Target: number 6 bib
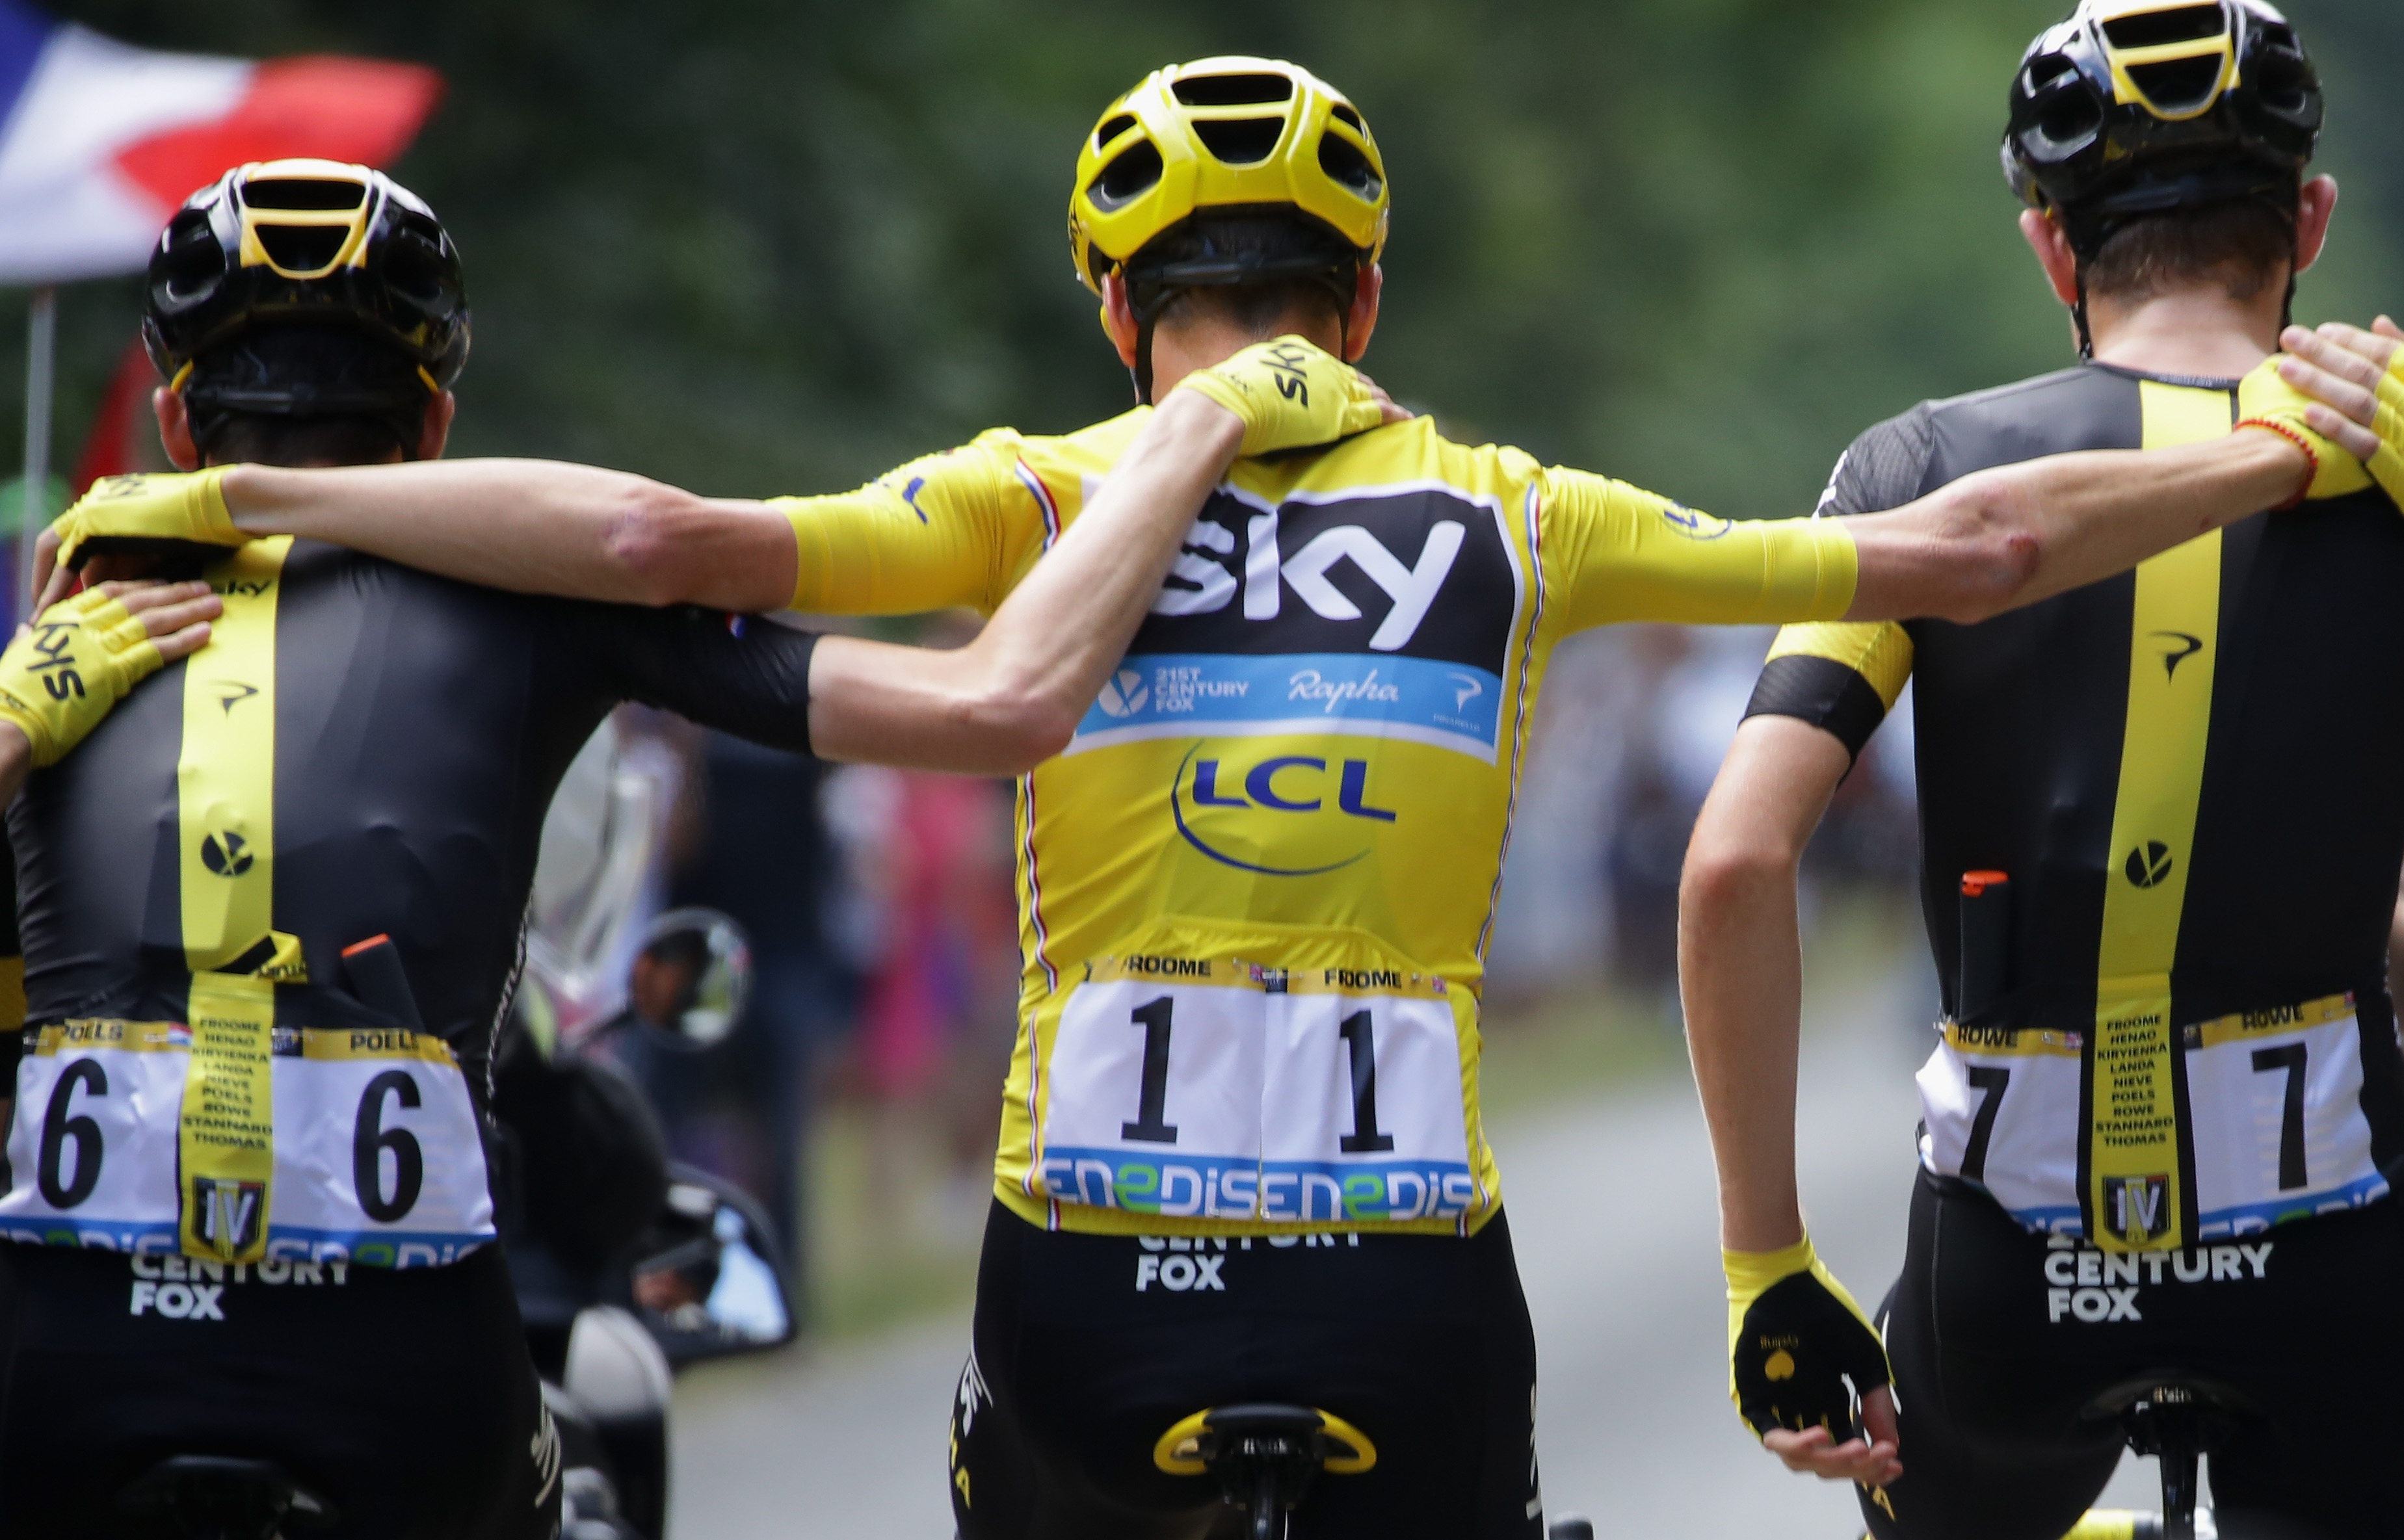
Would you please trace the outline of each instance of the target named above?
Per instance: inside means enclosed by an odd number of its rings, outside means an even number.
[[[1041,1082],[1041,1137],[1028,1186],[1053,1201],[1179,1218],[1318,1226],[1459,1223],[1486,1203],[1470,1164],[1461,1041],[1452,992],[1441,978],[1388,966],[1278,968],[1221,956],[1131,955],[1096,963],[1061,1008]]]
[[[447,1264],[496,1238],[478,1120],[459,1063],[439,1036],[395,1029],[273,1029],[269,1182],[201,1181],[200,1252],[181,1243],[178,1141],[192,1034],[183,1023],[80,1020],[45,1027],[32,1037],[20,1066],[17,1110],[7,1149],[13,1185],[0,1201],[0,1237],[21,1243],[65,1244],[134,1252],[346,1262],[400,1268]]]

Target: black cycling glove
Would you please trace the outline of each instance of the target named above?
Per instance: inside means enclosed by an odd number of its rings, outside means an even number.
[[[1794,1431],[1824,1425],[1840,1443],[1855,1434],[1857,1398],[1892,1381],[1883,1342],[1849,1293],[1820,1263],[1808,1237],[1795,1245],[1773,1253],[1723,1252],[1729,1298],[1731,1394],[1742,1419],[1757,1436],[1778,1427]]]

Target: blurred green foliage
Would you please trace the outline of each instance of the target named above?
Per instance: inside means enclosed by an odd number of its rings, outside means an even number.
[[[57,12],[142,46],[258,55],[331,49],[424,60],[445,73],[451,93],[398,171],[449,222],[467,254],[478,328],[454,452],[561,455],[633,468],[718,494],[832,490],[996,423],[1059,432],[1121,409],[1128,387],[1071,272],[1062,225],[1074,146],[1109,100],[1158,62],[1230,50],[1301,60],[1355,96],[1379,137],[1397,194],[1385,314],[1369,366],[1402,398],[1436,410],[1458,435],[1501,437],[1738,515],[1801,510],[1854,432],[1922,396],[1970,390],[2068,362],[2067,326],[2019,241],[1995,157],[2005,84],[2021,49],[2066,0],[1524,0],[1513,5],[1414,0],[1232,1],[1176,7],[1103,0],[436,0],[371,7],[348,0],[57,0]],[[2392,0],[2296,0],[2290,10],[2326,69],[2333,109],[2323,161],[2348,192],[2328,259],[2303,288],[2305,320],[2404,305],[2391,255],[2404,240],[2404,8]],[[59,457],[69,460],[135,312],[129,281],[77,285],[63,303]],[[0,291],[0,463],[13,465],[21,392],[22,297]]]

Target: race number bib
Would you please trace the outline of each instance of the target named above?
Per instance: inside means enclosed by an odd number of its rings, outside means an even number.
[[[403,1268],[447,1264],[496,1238],[479,1123],[464,1075],[446,1044],[428,1034],[398,1030],[274,1029],[272,1071],[273,1159],[272,1184],[220,1183],[209,1196],[213,1229],[238,1243],[264,1235],[266,1256]],[[16,1242],[78,1245],[130,1252],[172,1253],[179,1250],[178,1137],[191,1034],[180,1022],[76,1021],[44,1028],[21,1059],[8,1153],[12,1186],[0,1200],[0,1237]]]
[[[2299,1006],[2236,1015],[2177,1029],[2177,1046],[2188,1112],[2185,1131],[2195,1178],[2199,1240],[2257,1232],[2284,1219],[2358,1206],[2388,1193],[2372,1156],[2369,1126],[2361,1109],[2362,1058],[2352,996],[2339,995]],[[1920,1151],[1927,1170],[1979,1183],[2020,1222],[2033,1228],[2081,1233],[2077,1161],[2086,1122],[2081,1111],[2081,1033],[1966,1027],[1948,1022],[1942,1043],[1918,1075],[1925,1126]],[[2169,1200],[2169,1191],[2130,1183],[2119,1199],[2141,1228],[2160,1225],[2145,1205]]]
[[[1065,1005],[1048,1059],[1046,1104],[1034,1181],[1054,1200],[1178,1217],[1354,1224],[1459,1218],[1478,1200],[1468,1156],[1459,1039],[1451,999],[1442,979],[1384,969],[1271,969],[1220,959],[1136,956],[1097,964]]]

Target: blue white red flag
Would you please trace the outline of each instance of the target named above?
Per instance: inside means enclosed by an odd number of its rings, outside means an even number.
[[[333,56],[300,57],[263,62],[135,49],[73,23],[60,23],[16,0],[0,0],[0,284],[52,283],[140,269],[168,216],[189,195],[245,161],[302,155],[380,166],[405,147],[440,94],[440,77],[420,66]]]

